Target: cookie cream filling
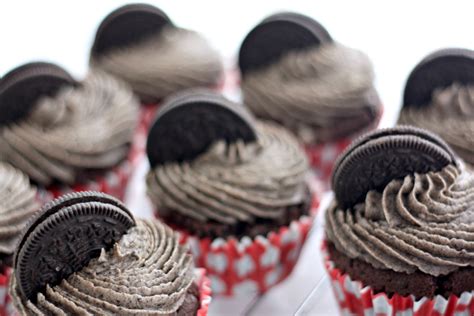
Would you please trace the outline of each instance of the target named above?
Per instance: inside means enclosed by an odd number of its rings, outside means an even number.
[[[433,92],[432,100],[431,104],[421,107],[411,106],[407,106],[402,109],[399,120],[399,124],[408,124],[424,128],[434,132],[442,137],[454,150],[460,157],[470,164],[474,164],[474,86],[463,86],[456,83],[446,88],[438,89]]]
[[[123,48],[116,49],[101,56],[91,57],[91,67],[104,70],[128,83],[136,94],[145,102],[155,102],[173,93],[187,88],[198,87],[208,87],[217,84],[221,79],[223,68],[220,56],[208,43],[204,38],[195,32],[188,30],[172,27],[167,27],[157,35],[143,42]]]
[[[226,224],[234,224],[240,222],[253,223],[257,218],[272,219],[281,217],[289,205],[301,204],[307,196],[305,180],[308,164],[306,157],[299,144],[290,133],[278,126],[266,123],[257,123],[258,142],[246,144],[239,142],[229,145],[219,141],[206,152],[191,162],[165,164],[152,169],[147,176],[147,192],[159,211],[161,209],[173,210],[201,222],[213,221]]]
[[[247,73],[242,80],[242,86],[244,97],[244,102],[259,117],[275,120],[291,130],[306,144],[314,144],[332,140],[362,131],[372,124],[380,113],[381,104],[374,87],[374,74],[369,58],[361,52],[336,43],[323,45],[320,47],[299,52],[293,52],[289,53],[274,64],[262,69]]]
[[[38,293],[36,302],[22,300],[16,281],[13,277],[10,287],[13,300],[19,312],[23,315],[47,315],[51,314],[64,315],[181,315],[180,310],[183,306],[188,291],[194,283],[194,269],[191,257],[186,247],[180,245],[178,237],[170,228],[155,221],[137,220],[137,225],[129,230],[113,248],[108,251],[103,250],[98,258],[91,260],[88,265],[70,276],[57,285],[47,287],[45,293]]]
[[[366,196],[365,201],[349,209],[342,209],[335,200],[326,213],[326,235],[339,251],[352,258],[360,259],[379,269],[390,269],[397,272],[412,273],[418,270],[434,276],[446,275],[462,267],[474,267],[474,174],[460,169],[453,165],[447,165],[442,171],[408,175],[403,179],[391,181],[382,192],[370,191]]]
[[[55,181],[67,184],[73,184],[85,170],[97,170],[110,168],[115,166],[127,157],[132,139],[135,125],[137,121],[138,103],[129,89],[109,75],[97,71],[89,74],[80,86],[63,88],[55,97],[46,97],[39,100],[31,114],[19,123],[11,124],[0,128],[0,160],[7,161],[27,174],[31,179],[40,184],[47,185]]]

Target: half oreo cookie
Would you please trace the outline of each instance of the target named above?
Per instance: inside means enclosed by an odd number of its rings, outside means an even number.
[[[470,84],[474,84],[474,51],[466,49],[454,48],[437,50],[424,58],[413,70],[408,77],[405,88],[403,102],[403,106],[423,106],[428,105],[431,101],[434,90],[438,88],[444,88],[456,83],[465,85]]]
[[[373,132],[367,134],[359,139],[342,154],[336,163],[333,174],[332,187],[338,201],[342,207],[349,208],[360,202],[363,202],[365,196],[371,189],[381,191],[389,182],[395,179],[401,179],[410,174],[419,173],[426,173],[432,171],[438,171],[449,164],[457,163],[454,155],[448,145],[437,136],[425,130],[417,128],[404,126],[397,127]]]
[[[19,121],[27,116],[41,97],[54,96],[62,87],[76,85],[76,83],[69,73],[60,67],[54,64],[43,62],[32,62],[16,68],[12,70],[4,76],[0,82],[0,126],[4,126]]]
[[[15,276],[21,293],[27,299],[35,301],[37,293],[44,291],[47,285],[54,286],[70,275],[86,266],[91,259],[98,257],[103,248],[108,249],[126,233],[128,229],[135,225],[134,218],[121,202],[105,194],[93,192],[83,192],[66,195],[47,204],[31,219],[20,240],[14,259]]]
[[[203,153],[214,143],[221,140],[231,143],[240,140],[244,142],[252,142],[257,140],[253,117],[243,105],[235,103],[212,91],[203,89],[193,89],[179,94],[167,100],[158,112],[154,123],[149,132],[147,143],[147,152],[151,167],[171,162],[180,162],[193,160],[199,155]]]
[[[97,30],[91,51],[91,56],[97,56],[105,54],[113,50],[129,46],[143,41],[155,35],[160,33],[163,28],[168,25],[173,25],[168,16],[161,10],[151,5],[145,4],[128,4],[117,9],[109,14],[102,22]]]
[[[315,20],[307,16],[301,14],[290,12],[284,12],[269,16],[252,29],[246,37],[241,45],[239,53],[239,66],[243,76],[248,72],[264,67],[276,62],[285,54],[291,51],[297,51],[319,46],[324,43],[333,41],[332,40],[327,30]]]

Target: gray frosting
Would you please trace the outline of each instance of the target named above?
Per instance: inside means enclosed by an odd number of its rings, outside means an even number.
[[[54,180],[67,184],[73,184],[85,169],[105,169],[113,167],[125,159],[128,154],[138,116],[138,102],[128,88],[111,76],[101,72],[91,72],[79,87],[64,87],[55,97],[47,97],[40,99],[29,116],[17,124],[11,124],[0,128],[0,160],[6,161],[25,172],[28,176],[39,184],[48,185]]]
[[[348,48],[338,43],[334,43],[303,51],[289,53],[276,63],[264,68],[245,75],[242,81],[242,87],[244,95],[244,102],[257,116],[279,122],[294,132],[304,143],[313,144],[333,140],[362,131],[373,124],[379,114],[381,105],[373,85],[374,77],[372,66],[368,57],[360,51]]]
[[[191,256],[186,247],[180,245],[178,236],[168,227],[156,221],[137,220],[137,226],[130,229],[112,249],[108,251],[103,250],[99,258],[94,259],[84,268],[70,276],[54,287],[48,286],[44,294],[38,293],[36,303],[22,299],[17,286],[15,277],[11,279],[10,290],[14,303],[20,314],[26,315],[177,315],[178,309],[182,306],[188,290],[194,281],[194,269]]]
[[[158,209],[168,209],[179,212],[194,219],[204,222],[211,220],[228,224],[240,222],[253,222],[258,218],[272,219],[282,217],[287,206],[301,203],[305,196],[305,175],[308,169],[308,164],[305,154],[296,140],[289,132],[279,126],[267,123],[257,123],[258,142],[249,144],[239,143],[227,145],[223,142],[217,142],[207,152],[190,162],[166,164],[150,171],[147,177],[147,193]]]
[[[415,106],[405,106],[400,113],[399,123],[417,126],[430,130],[441,136],[455,151],[458,155],[471,165],[474,164],[474,86],[464,86],[456,83],[448,87],[435,90],[432,96],[432,100],[431,104],[421,107]]]
[[[28,177],[20,171],[8,164],[0,162],[0,254],[8,256],[12,255],[15,249],[19,236],[30,218],[39,208],[39,204],[36,199],[37,190],[31,186]]]
[[[204,38],[197,33],[193,31],[172,27],[163,30],[157,35],[143,42],[128,47],[116,49],[102,56],[92,57],[90,62],[92,67],[102,69],[127,82],[141,99],[146,102],[155,102],[171,94],[184,89],[196,87],[208,87],[216,84],[222,79],[223,67],[220,55],[209,44]]]
[[[353,258],[360,259],[379,269],[389,269],[397,272],[412,273],[418,270],[434,276],[445,275],[462,267],[474,267],[474,174],[464,170],[460,170],[452,164],[440,171],[423,174],[408,175],[404,179],[391,181],[382,192],[369,191],[364,202],[346,210],[340,208],[335,200],[326,212],[326,235],[339,251]]]

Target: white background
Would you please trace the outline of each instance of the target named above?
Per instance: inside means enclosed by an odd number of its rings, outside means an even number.
[[[282,10],[292,10],[312,16],[325,26],[335,40],[368,53],[374,64],[378,89],[385,107],[382,126],[390,126],[395,122],[400,104],[403,86],[410,71],[420,59],[433,50],[446,47],[457,47],[474,48],[474,2],[467,1],[278,1],[169,1],[147,1],[163,9],[177,25],[199,31],[205,35],[231,65],[243,38],[253,26],[267,15]],[[0,76],[15,66],[29,61],[44,60],[58,63],[77,77],[81,77],[87,72],[88,54],[96,28],[105,15],[127,1],[46,1],[0,1]],[[290,315],[296,313],[310,315],[331,315],[336,313],[327,282],[322,271],[318,240],[322,231],[319,219],[296,270],[290,279],[261,298],[247,297],[231,300],[215,299],[211,309],[211,315]],[[143,176],[147,167],[145,162],[135,176],[134,189],[128,193],[128,203],[133,210],[144,215],[149,211],[143,192]]]

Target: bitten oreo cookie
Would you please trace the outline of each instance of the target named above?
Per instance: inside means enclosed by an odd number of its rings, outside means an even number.
[[[220,95],[209,90],[201,89],[194,89],[179,94],[166,101],[158,112],[154,123],[149,132],[147,143],[147,152],[151,167],[171,162],[180,162],[192,160],[204,152],[215,142],[221,140],[231,143],[240,140],[246,143],[256,141],[257,137],[252,116],[244,106],[230,101]]]
[[[407,80],[404,93],[403,106],[423,106],[427,105],[431,102],[432,94],[435,89],[447,87],[456,82],[457,83],[465,85],[474,83],[474,51],[466,49],[445,49],[439,50],[425,57],[413,70],[410,74]]]
[[[26,117],[30,112],[38,100],[42,97],[53,96],[64,86],[77,84],[74,80],[65,70],[58,66],[50,63],[40,62],[35,62],[26,64],[14,69],[5,75],[0,82],[0,127],[15,122]]]
[[[121,7],[110,13],[102,22],[98,28],[92,48],[91,55],[95,56],[104,54],[114,49],[126,47],[140,42],[152,36],[157,34],[167,25],[172,25],[171,21],[165,13],[156,7],[146,4],[130,4]]]
[[[239,67],[243,76],[249,71],[255,70],[259,68],[267,66],[279,60],[285,53],[316,47],[323,43],[332,41],[332,40],[327,30],[315,20],[307,16],[291,12],[285,12],[272,15],[266,18],[253,29],[248,34],[241,45],[239,55]]]
[[[93,192],[82,192],[66,195],[47,204],[34,216],[20,239],[14,259],[15,276],[18,282],[21,293],[28,299],[34,301],[38,292],[44,291],[46,285],[54,286],[71,274],[83,268],[92,259],[98,257],[102,248],[108,248],[121,238],[124,233],[135,224],[134,218],[121,202],[105,194]]]
[[[381,190],[391,181],[395,179],[401,179],[407,175],[415,173],[426,173],[432,171],[437,171],[450,164],[456,163],[456,158],[447,144],[438,137],[427,131],[412,127],[400,126],[393,128],[381,130],[366,134],[358,140],[343,153],[336,163],[333,174],[332,187],[338,200],[342,207],[350,207],[362,201],[369,190]]]

